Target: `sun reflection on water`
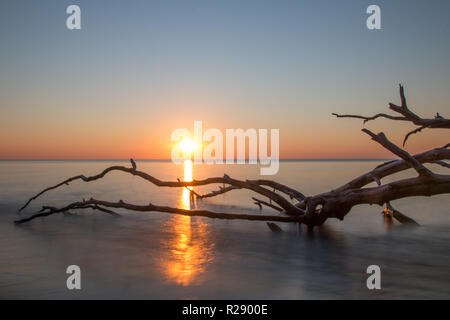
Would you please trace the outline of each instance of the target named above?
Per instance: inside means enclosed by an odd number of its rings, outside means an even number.
[[[164,260],[164,270],[168,280],[184,286],[201,283],[201,276],[205,272],[207,267],[214,259],[213,253],[214,243],[211,236],[208,223],[202,221],[198,218],[186,216],[176,215],[167,223],[166,227],[171,236],[168,245],[168,256]],[[193,164],[191,160],[185,160],[184,167],[184,181],[192,181],[193,177]],[[182,208],[189,210],[191,209],[191,201],[189,189],[184,188],[182,192],[181,201]]]
[[[192,181],[193,177],[192,178],[193,165],[191,160],[185,160],[184,165],[184,181]],[[182,201],[182,205],[183,209],[191,209],[191,205],[190,192],[187,188],[183,188]]]

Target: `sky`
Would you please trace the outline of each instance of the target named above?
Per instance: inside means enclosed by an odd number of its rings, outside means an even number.
[[[0,8],[0,159],[169,159],[173,144],[170,139],[172,131],[178,128],[193,130],[194,120],[202,120],[204,128],[244,128],[280,129],[280,156],[285,159],[348,158],[388,158],[393,156],[361,132],[362,121],[354,119],[336,119],[331,112],[369,115],[388,111],[388,102],[399,103],[398,84],[404,84],[408,106],[421,116],[432,117],[438,112],[448,118],[450,95],[450,27],[448,21],[450,2],[445,0],[422,1],[408,0],[335,1],[191,0],[177,1],[125,0],[44,0],[40,1],[1,0]],[[416,153],[448,143],[448,133],[441,129],[430,129],[410,138],[405,150]],[[415,128],[408,123],[377,120],[365,125],[376,133],[382,131],[395,143],[400,144],[405,134]],[[66,8],[73,3],[81,7],[81,30],[68,30]],[[381,7],[381,30],[368,30],[366,9],[371,3]]]

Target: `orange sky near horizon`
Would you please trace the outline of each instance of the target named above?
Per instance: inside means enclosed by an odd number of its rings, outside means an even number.
[[[332,112],[351,114],[373,115],[380,112],[395,114],[386,107],[388,102],[398,103],[398,87],[385,85],[383,92],[374,95],[362,105],[358,103],[370,92],[370,88],[356,92],[351,98],[344,95],[337,88],[325,95],[319,92],[300,95],[294,99],[283,99],[281,94],[273,93],[269,96],[235,96],[197,88],[174,95],[170,92],[155,97],[141,92],[132,98],[124,97],[123,91],[113,94],[78,95],[61,107],[60,102],[65,99],[61,95],[45,96],[41,90],[29,92],[27,96],[15,96],[1,102],[3,116],[0,120],[0,159],[34,159],[38,160],[71,159],[170,159],[172,147],[171,134],[176,128],[185,128],[193,134],[195,120],[202,120],[204,133],[209,128],[219,128],[225,139],[225,129],[250,128],[279,129],[280,159],[332,159],[393,158],[392,154],[371,140],[361,129],[365,127],[376,133],[383,131],[390,140],[400,146],[406,133],[417,127],[408,122],[378,119],[363,125],[363,121],[358,119],[337,118],[331,115]],[[419,88],[415,85],[405,87],[408,106],[422,117],[433,117],[436,111],[445,117],[447,107],[445,102],[450,94],[442,88]],[[421,133],[411,136],[405,149],[414,154],[448,143],[448,132],[443,129],[425,129]],[[422,96],[421,91],[432,92]],[[435,110],[428,110],[429,105]]]
[[[35,2],[10,1],[0,2],[2,51],[0,58],[0,159],[171,159],[171,132],[179,127],[193,131],[194,120],[202,120],[204,130],[217,127],[225,136],[225,129],[280,129],[280,159],[393,158],[392,154],[361,132],[362,119],[337,119],[332,113],[371,115],[382,113],[396,114],[388,109],[388,102],[399,103],[398,83],[404,85],[408,107],[423,118],[433,118],[438,111],[443,117],[449,118],[450,48],[447,18],[450,2],[432,6],[425,0],[406,7],[401,1],[383,1],[382,30],[369,30],[365,25],[367,4],[362,1],[290,1],[281,4],[275,1],[161,1],[141,1],[133,5],[121,0],[111,6],[108,1],[83,1],[83,11],[86,16],[81,30],[68,30],[64,22],[66,5],[57,0],[45,5]],[[448,129],[426,129],[408,139],[406,150],[414,154],[449,143]],[[364,125],[376,133],[383,131],[391,141],[401,146],[404,135],[417,127],[407,122],[378,119]]]
[[[114,159],[170,159],[172,148],[176,143],[170,140],[171,133],[176,127],[164,127],[162,123],[153,125],[149,121],[149,125],[134,126],[130,127],[126,125],[108,129],[99,127],[94,124],[75,124],[71,126],[60,125],[40,128],[36,126],[31,132],[10,128],[6,133],[4,125],[0,130],[0,136],[11,136],[0,141],[0,160],[91,160]],[[363,127],[361,121],[356,119],[338,119],[331,117],[322,126],[319,120],[312,127],[294,128],[290,127],[280,128],[280,159],[353,159],[396,158],[391,153],[370,139],[367,135],[359,130]],[[443,146],[447,143],[448,134],[442,129],[429,129],[410,137],[405,149],[413,154],[425,151],[431,148]],[[379,120],[365,126],[376,133],[383,130],[394,143],[401,146],[404,135],[415,126],[385,120]],[[179,121],[178,126],[193,132],[193,122]],[[220,128],[223,134],[225,146],[225,128]],[[211,127],[207,121],[204,131]],[[334,122],[333,127],[328,125]]]

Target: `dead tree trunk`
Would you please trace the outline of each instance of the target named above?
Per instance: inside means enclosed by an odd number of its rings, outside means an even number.
[[[41,211],[24,218],[14,221],[19,224],[38,218],[72,210],[87,209],[99,210],[111,214],[117,214],[110,209],[123,209],[142,212],[158,212],[223,219],[241,219],[258,221],[289,222],[304,224],[310,227],[322,225],[329,218],[343,219],[356,204],[377,204],[385,207],[384,212],[391,215],[402,223],[417,224],[414,220],[394,209],[390,201],[402,198],[416,196],[430,196],[439,194],[450,193],[450,175],[436,174],[423,165],[427,163],[434,163],[449,168],[449,164],[443,160],[450,160],[450,144],[418,154],[412,155],[394,144],[382,132],[376,134],[367,129],[361,130],[400,159],[387,162],[331,191],[307,197],[295,189],[271,180],[242,180],[234,179],[225,174],[223,177],[212,177],[202,180],[194,180],[189,182],[175,181],[163,181],[137,169],[136,164],[131,158],[132,167],[114,166],[107,168],[97,175],[87,177],[82,175],[69,178],[54,186],[48,187],[29,199],[19,211],[23,210],[34,200],[49,191],[78,180],[89,182],[101,179],[110,172],[119,171],[139,177],[159,187],[183,188],[219,184],[224,186],[215,191],[201,195],[189,189],[197,199],[209,198],[235,190],[248,189],[269,200],[269,202],[252,197],[258,206],[266,205],[282,215],[260,215],[223,213],[204,210],[189,210],[151,204],[141,205],[126,203],[121,200],[117,202],[93,199],[76,202],[60,207],[43,206]],[[426,128],[450,128],[450,121],[437,114],[434,119],[424,119],[412,112],[407,106],[403,88],[400,84],[400,93],[401,105],[388,104],[390,109],[402,116],[394,116],[382,113],[371,116],[332,114],[340,118],[354,118],[363,119],[364,123],[381,117],[397,121],[408,121],[419,127],[405,135],[403,146],[411,135],[419,132]],[[385,184],[380,181],[385,177],[411,168],[417,172],[417,177],[399,180]],[[267,223],[272,230],[280,230],[274,223]],[[365,187],[372,182],[376,182],[377,187]]]

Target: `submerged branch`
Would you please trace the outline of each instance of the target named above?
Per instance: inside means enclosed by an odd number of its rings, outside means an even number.
[[[196,216],[221,219],[226,219],[230,220],[235,219],[243,220],[262,221],[293,222],[301,222],[302,218],[301,216],[296,217],[264,215],[237,214],[214,212],[206,210],[190,210],[164,206],[160,206],[151,204],[145,205],[138,205],[126,203],[122,201],[116,202],[110,202],[91,198],[91,199],[85,201],[72,203],[62,208],[46,207],[44,212],[40,212],[23,219],[16,220],[15,223],[20,224],[27,222],[39,217],[43,217],[71,210],[92,208],[96,207],[105,210],[109,210],[103,208],[110,208],[123,209],[140,212],[163,212],[173,214],[178,214],[188,216]]]
[[[405,224],[413,226],[419,226],[419,224],[413,219],[405,215],[399,211],[392,207],[392,205],[388,202],[386,206],[386,210],[398,221],[403,224]]]

